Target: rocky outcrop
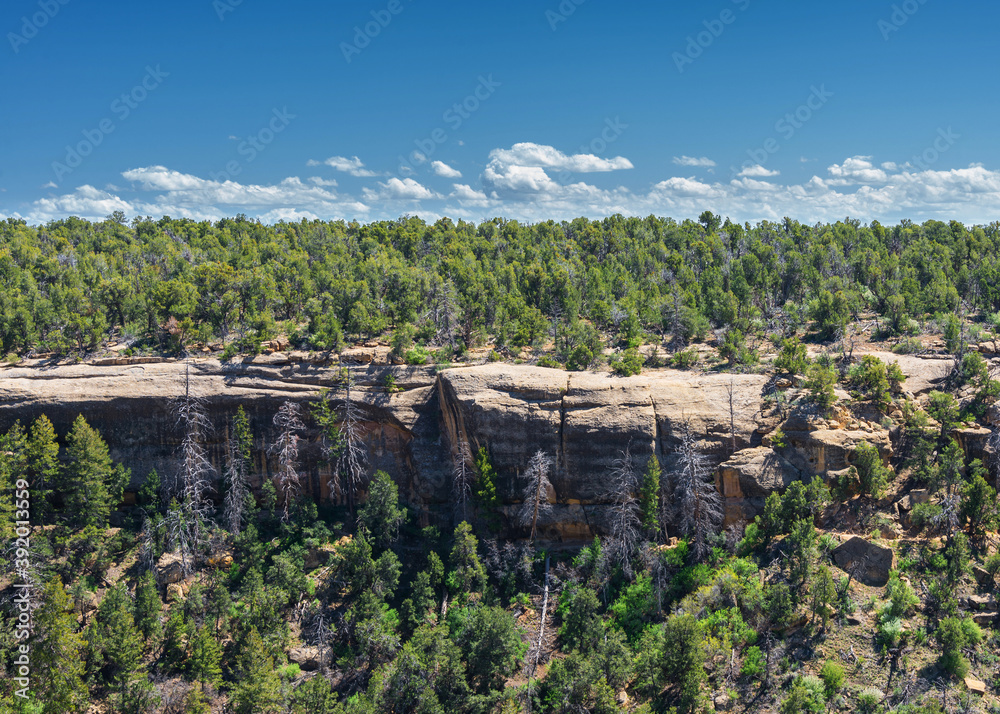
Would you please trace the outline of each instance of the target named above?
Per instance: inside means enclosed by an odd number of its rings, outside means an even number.
[[[753,518],[767,494],[795,480],[849,467],[852,449],[863,440],[876,445],[886,461],[893,452],[889,434],[877,424],[855,418],[842,409],[827,417],[800,408],[782,424],[787,448],[767,449],[777,417],[762,417],[762,397],[769,378],[762,375],[734,375],[659,369],[629,378],[498,363],[438,369],[385,364],[386,346],[372,343],[337,357],[284,351],[226,364],[211,358],[148,361],[122,357],[98,364],[25,363],[0,368],[0,431],[19,419],[25,424],[45,412],[64,438],[77,414],[83,414],[108,442],[113,459],[132,467],[131,491],[136,491],[152,468],[168,478],[175,468],[181,432],[171,415],[170,403],[187,389],[204,400],[215,428],[208,441],[210,460],[221,474],[229,421],[239,405],[247,411],[255,437],[254,454],[258,486],[276,470],[266,446],[274,439],[272,419],[282,401],[315,402],[321,389],[330,388],[335,401],[343,396],[337,388],[340,369],[348,368],[354,377],[371,472],[380,468],[393,475],[419,522],[450,526],[451,471],[457,445],[465,441],[473,452],[486,446],[498,475],[497,486],[508,535],[521,533],[513,518],[521,492],[521,475],[532,455],[541,449],[552,461],[553,509],[539,525],[542,538],[583,541],[606,529],[611,508],[608,475],[626,451],[635,469],[644,469],[651,455],[658,457],[668,475],[675,467],[680,436],[689,428],[713,469],[723,464],[716,479],[727,500],[728,521]],[[304,495],[320,500],[330,499],[330,467],[323,459],[320,433],[307,417],[300,449]],[[899,358],[903,371],[916,376],[933,369]],[[399,392],[386,393],[384,378],[391,372]],[[216,482],[215,497],[222,498],[221,482]]]
[[[877,447],[886,465],[893,453],[891,434],[877,424],[855,419],[843,408],[836,409],[828,419],[806,407],[795,411],[782,426],[788,448],[783,450],[790,462],[804,474],[819,475],[848,468],[851,464],[853,450],[861,443],[865,442]]]
[[[542,368],[498,364],[443,371],[439,385],[445,433],[450,443],[467,442],[472,450],[487,446],[494,466],[500,475],[500,496],[509,503],[518,501],[520,488],[520,475],[531,456],[540,449],[551,458],[555,505],[540,530],[547,537],[577,539],[605,528],[610,510],[609,476],[617,460],[627,451],[635,469],[643,469],[651,455],[657,455],[669,473],[676,459],[676,447],[686,427],[699,437],[699,446],[717,466],[731,451],[734,441],[737,449],[749,446],[754,438],[765,377],[757,375],[709,375],[662,369],[628,379],[593,373],[574,373]]]
[[[866,585],[882,587],[886,585],[889,579],[890,571],[894,568],[895,552],[890,548],[885,548],[869,542],[859,537],[853,537],[833,550],[832,557],[837,566]]]
[[[802,472],[770,447],[754,447],[739,451],[719,466],[716,476],[716,486],[724,498],[725,516],[724,526],[744,521],[749,521],[762,512],[766,497],[775,492],[783,492],[793,481],[802,479]]]

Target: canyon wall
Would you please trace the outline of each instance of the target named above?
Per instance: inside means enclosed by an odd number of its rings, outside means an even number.
[[[508,534],[519,533],[513,518],[521,488],[520,476],[534,452],[541,450],[551,459],[554,508],[540,527],[544,538],[583,541],[604,530],[611,501],[607,477],[615,461],[627,451],[639,471],[655,453],[668,473],[675,465],[680,434],[689,427],[714,468],[721,464],[716,481],[727,501],[728,522],[752,516],[768,491],[783,488],[789,480],[845,467],[851,446],[863,439],[877,444],[887,458],[892,451],[888,433],[873,423],[790,419],[789,448],[778,454],[769,448],[768,435],[779,422],[764,396],[769,377],[657,369],[628,378],[498,363],[450,368],[352,365],[371,469],[382,468],[396,478],[401,494],[423,523],[449,523],[453,454],[457,444],[464,440],[473,452],[486,446],[495,465]],[[339,365],[312,364],[306,355],[278,354],[225,364],[209,358],[180,361],[114,359],[90,364],[27,364],[0,368],[0,429],[5,430],[18,418],[25,425],[44,412],[53,422],[61,439],[79,413],[104,435],[114,459],[132,468],[132,492],[153,468],[167,478],[175,468],[181,432],[172,415],[171,402],[188,390],[204,400],[215,428],[208,441],[211,459],[220,473],[229,421],[241,404],[248,413],[254,433],[258,483],[275,469],[266,447],[274,437],[272,417],[283,400],[314,402],[324,386],[338,399]],[[329,499],[330,468],[322,459],[319,433],[308,418],[302,448],[303,491],[317,499]],[[934,382],[925,365],[900,363],[905,370]],[[382,380],[390,370],[400,391],[387,393]]]

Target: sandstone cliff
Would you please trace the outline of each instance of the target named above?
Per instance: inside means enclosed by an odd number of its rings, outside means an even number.
[[[613,463],[627,447],[636,469],[643,469],[651,454],[658,456],[668,473],[673,466],[680,433],[688,424],[715,466],[722,464],[717,481],[726,498],[728,521],[752,517],[769,491],[782,489],[792,480],[846,467],[851,447],[863,439],[877,445],[886,459],[893,452],[888,433],[878,425],[840,415],[829,420],[795,413],[784,424],[788,446],[776,452],[769,448],[768,434],[779,424],[764,401],[767,376],[688,372],[664,369],[629,378],[497,363],[444,369],[369,364],[349,366],[356,379],[372,469],[383,468],[397,479],[403,496],[425,522],[448,522],[452,457],[457,444],[465,440],[472,451],[487,446],[498,475],[498,491],[510,512],[520,495],[519,475],[534,452],[542,450],[551,458],[554,508],[540,530],[546,538],[585,539],[604,529],[609,501],[607,477]],[[207,403],[215,428],[210,446],[212,462],[220,468],[229,419],[242,404],[252,421],[258,473],[267,476],[273,468],[266,455],[266,444],[274,437],[271,420],[282,400],[314,401],[322,387],[335,387],[338,368],[310,363],[284,353],[226,365],[212,359],[131,363],[57,365],[31,364],[0,368],[0,429],[7,429],[16,418],[26,423],[45,412],[63,437],[78,413],[103,433],[114,458],[132,468],[134,490],[152,468],[166,475],[174,468],[180,434],[170,415],[170,404],[187,386]],[[321,457],[316,430],[310,430],[302,450],[305,493],[327,500],[329,471]],[[916,362],[902,366],[924,386],[936,379],[938,366]],[[401,391],[389,395],[381,385],[390,370]]]

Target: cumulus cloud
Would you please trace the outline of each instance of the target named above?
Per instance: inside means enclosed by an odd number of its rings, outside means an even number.
[[[716,162],[706,157],[692,157],[684,155],[679,157],[673,157],[673,163],[680,166],[689,167],[716,167]]]
[[[72,215],[98,220],[118,210],[130,216],[160,216],[187,217],[199,220],[214,220],[239,213],[247,213],[272,221],[300,218],[366,217],[369,211],[368,205],[353,199],[343,199],[323,185],[303,183],[298,177],[288,177],[276,184],[243,184],[229,180],[222,182],[183,173],[160,165],[125,170],[121,175],[132,184],[135,196],[127,198],[120,195],[123,191],[112,192],[85,185],[62,195],[43,198],[32,203],[26,214],[28,220],[39,223]]]
[[[363,162],[356,156],[350,158],[339,156],[334,156],[328,158],[321,162],[314,160],[307,161],[307,166],[315,166],[326,165],[331,167],[338,171],[347,173],[356,177],[373,177],[378,174],[366,168]]]
[[[786,215],[805,222],[834,221],[850,216],[866,221],[955,219],[970,223],[989,223],[1000,213],[1000,172],[975,163],[964,168],[916,168],[908,164],[876,163],[872,157],[853,156],[802,182],[788,183],[773,180],[775,172],[749,167],[731,180],[704,180],[689,176],[667,176],[644,187],[601,187],[580,181],[571,182],[569,166],[592,161],[536,148],[494,151],[478,182],[455,183],[445,196],[408,177],[387,179],[350,196],[337,193],[334,180],[288,177],[275,183],[249,184],[205,178],[157,165],[124,170],[125,188],[84,186],[23,205],[0,207],[0,216],[24,217],[33,224],[73,215],[99,220],[118,210],[129,216],[169,216],[212,220],[242,212],[269,222],[282,220],[356,218],[365,220],[397,217],[404,213],[416,213],[428,220],[442,215],[478,221],[489,214],[532,221],[570,219],[580,216],[596,218],[616,213],[639,216],[654,214],[682,219],[696,216],[706,209],[739,221],[780,220]]]
[[[428,189],[412,178],[401,179],[394,177],[387,181],[379,183],[380,191],[374,191],[368,188],[364,189],[365,198],[370,201],[385,200],[393,200],[416,201],[438,198],[441,196]]]
[[[841,165],[833,164],[828,169],[829,174],[834,177],[832,181],[839,185],[878,183],[885,183],[888,176],[885,169],[875,167],[871,160],[872,156],[855,156],[845,160]]]
[[[491,164],[499,165],[561,170],[580,173],[595,172],[605,172],[633,168],[632,162],[621,156],[605,159],[592,154],[582,154],[568,155],[548,145],[541,145],[529,142],[516,143],[509,149],[494,149],[489,156]]]
[[[769,170],[765,167],[759,164],[744,168],[737,176],[743,177],[760,178],[774,177],[779,175],[781,171],[775,170]]]
[[[431,167],[436,175],[451,179],[460,178],[462,177],[461,172],[453,168],[441,161],[436,160],[432,162]]]

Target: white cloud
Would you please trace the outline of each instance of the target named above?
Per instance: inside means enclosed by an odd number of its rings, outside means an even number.
[[[363,162],[356,156],[350,158],[339,156],[333,156],[321,162],[314,160],[307,161],[307,166],[318,166],[322,164],[328,165],[338,171],[347,173],[356,177],[373,177],[378,174],[366,168]]]
[[[692,157],[684,155],[685,156],[675,157],[673,159],[673,163],[680,166],[691,167],[716,167],[716,162],[706,157]]]
[[[453,179],[462,177],[461,172],[453,168],[441,161],[436,160],[432,162],[431,167],[436,175],[447,178]]]
[[[396,200],[411,201],[437,198],[441,196],[428,189],[412,178],[401,179],[394,177],[385,182],[379,182],[380,191],[374,191],[366,187],[363,192],[366,199],[370,201],[383,200]]]
[[[886,170],[875,167],[871,160],[872,156],[855,156],[845,160],[841,165],[834,164],[829,167],[828,171],[837,185],[845,185],[867,183],[884,183],[887,179]]]
[[[551,164],[567,167],[584,160],[549,150],[493,151],[480,182],[454,183],[446,196],[436,192],[409,177],[387,179],[354,195],[339,194],[334,181],[317,177],[288,177],[273,184],[248,184],[208,179],[161,166],[137,167],[123,172],[124,188],[84,186],[45,196],[25,205],[0,205],[0,215],[20,216],[35,224],[74,215],[98,221],[119,209],[129,216],[173,216],[209,221],[243,212],[266,221],[340,218],[366,220],[397,217],[407,212],[427,219],[444,215],[476,221],[494,215],[530,221],[571,219],[580,216],[596,218],[616,213],[638,216],[654,214],[679,219],[694,217],[707,209],[738,221],[781,220],[785,215],[807,223],[839,220],[848,215],[866,221],[894,222],[902,218],[956,220],[971,223],[991,223],[1000,212],[1000,172],[978,164],[956,169],[926,168],[875,162],[872,157],[854,156],[831,166],[827,172],[797,183],[779,183],[770,172],[749,168],[732,181],[668,175],[644,188],[599,186],[567,180],[569,169],[555,169]],[[507,163],[515,158],[525,163]]]
[[[603,172],[633,168],[632,162],[620,156],[605,160],[592,154],[583,154],[567,155],[551,146],[537,144],[528,142],[514,144],[510,149],[495,149],[489,154],[490,164],[561,170],[584,173],[589,172]]]
[[[41,187],[43,188],[47,188],[58,189],[58,185],[51,181],[48,182]]]
[[[781,171],[775,170],[769,170],[765,167],[759,164],[744,168],[737,176],[744,177],[761,178],[774,177],[779,175]]]

